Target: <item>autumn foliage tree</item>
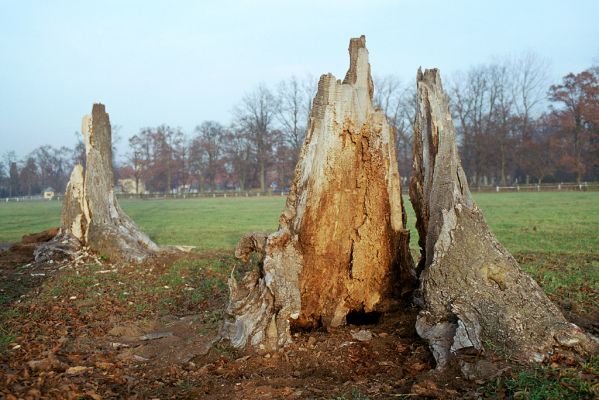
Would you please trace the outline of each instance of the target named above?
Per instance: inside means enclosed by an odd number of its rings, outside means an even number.
[[[552,112],[563,136],[565,141],[568,145],[565,152],[560,160],[560,164],[575,174],[576,180],[579,184],[586,173],[598,164],[597,154],[599,139],[599,80],[592,71],[588,70],[575,74],[571,73],[564,77],[561,84],[551,86],[549,92],[549,99],[556,104]]]

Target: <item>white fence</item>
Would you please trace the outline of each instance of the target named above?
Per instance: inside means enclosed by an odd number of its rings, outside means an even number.
[[[266,192],[248,191],[224,191],[220,192],[208,192],[192,193],[188,192],[180,193],[154,193],[134,194],[116,193],[117,199],[187,199],[210,198],[229,198],[260,197],[285,197],[289,193],[286,191],[270,191]],[[11,202],[19,202],[62,201],[63,194],[55,196],[51,199],[46,199],[40,195],[34,196],[20,196],[16,197],[0,198],[0,204]]]
[[[283,197],[287,196],[288,191],[269,191],[265,192],[251,191],[223,191],[219,192],[181,193],[171,194],[159,193],[131,194],[117,193],[117,198],[122,199],[189,199],[212,198],[233,198],[256,197],[270,197],[274,196]],[[476,192],[494,192],[498,193],[513,192],[544,192],[577,191],[599,191],[599,183],[589,183],[585,182],[580,184],[572,183],[557,183],[504,186],[470,186],[471,191]],[[55,196],[50,200],[45,198],[41,195],[24,196],[4,198],[0,198],[0,204],[10,202],[53,201],[62,201],[62,195]],[[408,187],[402,188],[404,194],[408,194]]]
[[[478,191],[494,191],[489,189],[493,188],[495,192],[530,192],[535,191],[539,192],[544,191],[595,191],[599,190],[599,184],[595,183],[589,183],[585,182],[580,184],[572,183],[566,183],[534,184],[524,185],[506,186],[480,187],[484,189]]]
[[[32,196],[22,196],[14,197],[0,198],[0,203],[9,202],[22,202],[43,201],[52,201],[56,200],[60,201],[62,200],[62,196],[55,196],[52,200],[44,198],[42,195],[34,195]]]

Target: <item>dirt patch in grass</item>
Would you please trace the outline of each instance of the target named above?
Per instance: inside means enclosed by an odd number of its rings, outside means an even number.
[[[215,342],[227,297],[226,281],[236,261],[227,251],[179,256],[165,256],[140,265],[117,264],[91,257],[74,264],[48,266],[45,280],[23,289],[14,285],[0,317],[2,351],[0,373],[0,391],[6,399],[47,397],[56,399],[145,398],[200,398],[219,399],[242,398],[320,398],[324,399],[433,398],[526,398],[533,393],[558,393],[558,398],[593,398],[597,393],[598,368],[596,358],[585,360],[558,354],[537,369],[515,364],[498,348],[483,355],[462,353],[452,368],[442,374],[435,371],[432,357],[426,345],[415,333],[414,322],[417,308],[408,307],[383,315],[376,325],[349,326],[338,329],[296,333],[293,344],[277,352],[242,352],[232,348],[225,342]],[[596,282],[584,272],[579,278],[576,266],[592,269],[596,256],[565,256],[526,254],[517,257],[563,308],[566,298],[571,304],[568,316],[591,318],[597,310]],[[470,363],[472,371],[468,378],[456,371],[460,363]],[[369,331],[371,339],[363,341],[356,339],[359,330]],[[552,279],[562,273],[569,275],[562,280]],[[584,288],[591,290],[581,295],[574,293]],[[12,274],[21,273],[16,263]]]

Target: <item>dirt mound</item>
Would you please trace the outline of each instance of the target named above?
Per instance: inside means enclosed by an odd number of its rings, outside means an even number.
[[[23,236],[21,242],[7,246],[7,250],[0,251],[0,268],[10,268],[33,261],[33,253],[36,247],[41,243],[50,241],[58,232],[58,228],[51,228],[41,232],[29,234]]]
[[[59,228],[55,227],[41,232],[25,235],[22,237],[21,244],[37,244],[42,242],[46,242],[50,240],[55,237],[58,233]]]
[[[57,234],[59,228],[52,228],[45,231],[31,234],[23,236],[21,242],[9,246],[6,250],[0,251],[0,306],[9,303],[26,293],[32,288],[40,285],[50,272],[57,268],[53,265],[33,265],[34,257],[34,251],[37,246],[50,240]]]

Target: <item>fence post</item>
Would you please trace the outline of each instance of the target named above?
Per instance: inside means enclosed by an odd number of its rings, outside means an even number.
[[[496,186],[496,192],[499,192],[500,190],[499,186]]]
[[[561,184],[562,183],[558,184],[558,191],[561,191]]]

